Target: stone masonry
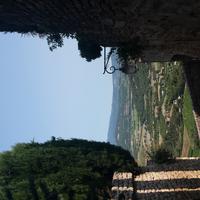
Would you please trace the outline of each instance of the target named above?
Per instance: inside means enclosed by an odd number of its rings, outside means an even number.
[[[118,200],[119,194],[123,193],[126,198],[125,199],[129,200],[132,194],[132,199],[143,200],[200,200],[200,158],[176,158],[176,160],[171,162],[167,164],[162,164],[158,165],[154,163],[149,162],[147,166],[142,168],[140,174],[133,177],[127,173],[115,173],[113,178],[114,184],[112,190],[113,194],[113,200]],[[132,183],[132,186],[127,187],[121,186],[116,184],[117,182],[125,185],[128,183]],[[129,177],[129,179],[126,178]]]
[[[131,200],[133,196],[133,177],[132,173],[124,172],[115,172],[113,176],[112,187],[111,191],[112,191],[112,200],[118,199],[120,195],[124,195],[125,199],[127,200]]]
[[[169,61],[175,55],[185,55],[200,58],[200,1],[196,0],[150,0],[62,0],[0,0],[0,31],[5,32],[27,32],[50,33],[78,33],[90,41],[97,43],[104,46],[117,46],[121,44],[132,42],[136,37],[143,48],[142,60],[147,61]]]

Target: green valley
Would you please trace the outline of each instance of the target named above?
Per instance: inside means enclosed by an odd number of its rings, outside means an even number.
[[[117,142],[117,144],[130,151],[139,164],[144,165],[150,154],[160,148],[164,148],[171,152],[173,156],[200,156],[200,146],[196,126],[194,119],[193,112],[192,103],[186,82],[181,62],[171,62],[159,63],[155,62],[150,64],[138,64],[139,70],[138,72],[132,75],[128,75],[120,74],[119,79],[119,88],[115,88],[118,90],[118,102],[119,112],[115,130],[115,135]]]

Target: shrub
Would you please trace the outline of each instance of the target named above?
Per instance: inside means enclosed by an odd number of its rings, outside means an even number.
[[[150,153],[150,157],[155,163],[159,164],[166,163],[173,159],[172,154],[171,152],[163,148],[159,148],[159,149],[155,151],[151,154]]]
[[[139,58],[142,52],[142,47],[139,43],[139,38],[135,38],[132,42],[124,44],[117,48],[117,54],[119,58],[120,61],[123,62],[129,59],[129,58],[131,59],[135,59]]]
[[[78,48],[80,52],[81,57],[85,58],[88,62],[89,62],[95,59],[100,57],[101,55],[102,47],[99,45],[89,41],[83,39],[79,39],[78,42]]]

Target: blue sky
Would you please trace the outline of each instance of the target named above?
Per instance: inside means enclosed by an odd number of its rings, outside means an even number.
[[[40,142],[50,139],[51,136],[66,138],[82,138],[100,141],[106,141],[112,101],[112,79],[111,75],[102,75],[103,69],[103,58],[98,59],[90,63],[81,58],[77,49],[77,42],[74,40],[65,40],[64,47],[51,52],[49,50],[45,39],[34,38],[17,34],[4,34],[0,33],[0,53],[1,57],[0,64],[0,130],[1,136],[0,147],[0,151],[4,151],[10,149],[10,147],[19,142],[28,142],[33,139]]]

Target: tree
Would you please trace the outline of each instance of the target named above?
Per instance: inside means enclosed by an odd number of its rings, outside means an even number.
[[[39,200],[39,197],[36,189],[35,180],[34,176],[31,176],[30,174],[29,179],[29,189],[31,194],[33,198],[33,200]]]
[[[49,46],[49,49],[52,51],[58,47],[62,47],[63,45],[63,36],[60,34],[51,34],[47,36],[47,42]]]
[[[112,176],[115,171],[128,171],[132,172],[137,165],[129,152],[124,150],[120,147],[115,146],[108,143],[92,142],[77,139],[69,140],[57,139],[53,136],[52,139],[42,144],[38,143],[18,144],[10,151],[0,154],[0,195],[10,200],[25,200],[29,199],[36,200],[40,199],[51,200],[55,200],[61,198],[75,200],[87,200],[91,199],[95,200],[102,199],[109,199],[110,190],[112,183]]]
[[[173,158],[172,155],[172,153],[167,150],[163,148],[159,148],[159,149],[152,153],[150,156],[153,161],[158,164],[166,163]]]
[[[80,52],[81,57],[85,58],[87,62],[88,61],[89,62],[95,59],[100,57],[101,55],[102,47],[99,45],[92,42],[88,41],[84,39],[79,38],[78,41],[78,48]]]
[[[5,192],[7,199],[8,200],[14,200],[13,197],[11,190],[9,188],[5,188]]]
[[[120,61],[123,63],[127,61],[129,60],[127,59],[137,59],[141,56],[143,48],[141,44],[140,38],[139,37],[135,37],[133,40],[128,43],[121,44],[117,49],[116,52]]]

